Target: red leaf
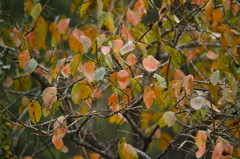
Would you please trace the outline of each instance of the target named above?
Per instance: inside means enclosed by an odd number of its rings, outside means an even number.
[[[114,94],[111,95],[108,100],[108,104],[112,110],[113,111],[117,111],[121,108],[119,108],[118,100],[119,102],[118,95],[114,93]]]
[[[143,100],[145,104],[147,109],[148,109],[152,106],[154,97],[154,92],[150,86],[146,86],[143,93]]]
[[[129,9],[128,9],[126,14],[127,18],[132,24],[136,25],[139,24],[137,23],[141,21],[141,20],[134,12]]]
[[[159,64],[159,60],[158,62],[153,56],[149,56],[143,59],[143,65],[145,69],[149,72],[151,72],[155,71],[158,67],[160,63]]]
[[[94,77],[95,67],[96,67],[94,62],[90,62],[92,61],[85,63],[83,67],[84,67],[84,74],[88,80],[89,82],[93,82],[94,81]]]
[[[69,25],[70,21],[70,18],[66,18],[68,19],[61,19],[58,23],[58,29],[61,34],[65,34],[64,33],[67,29]]]
[[[130,79],[129,73],[127,71],[123,70],[122,70],[118,72],[117,75],[117,79],[119,86],[123,89],[124,89],[128,86]]]
[[[111,51],[111,47],[109,46],[101,46],[101,48],[100,48],[102,53],[105,55],[106,55]]]
[[[134,66],[136,64],[137,60],[136,56],[133,54],[129,54],[126,60],[127,64],[130,66]]]

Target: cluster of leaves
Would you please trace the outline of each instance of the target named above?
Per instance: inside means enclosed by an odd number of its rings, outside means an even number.
[[[150,158],[146,151],[153,148],[152,143],[158,143],[158,148],[161,152],[157,154],[156,158],[161,158],[169,151],[174,148],[181,150],[184,157],[189,158],[193,155],[200,158],[211,153],[212,158],[222,158],[239,157],[240,149],[240,143],[239,82],[240,76],[239,72],[240,60],[239,56],[240,44],[240,4],[235,0],[162,0],[158,7],[153,0],[133,0],[128,3],[111,0],[72,0],[70,8],[71,16],[59,15],[52,21],[47,15],[51,12],[49,0],[43,4],[38,1],[24,0],[24,18],[21,25],[16,22],[6,10],[1,11],[6,21],[1,28],[0,47],[1,55],[0,75],[4,77],[5,83],[4,88],[0,87],[8,95],[9,103],[0,111],[9,113],[10,118],[4,119],[16,129],[20,125],[19,130],[30,129],[38,136],[43,136],[51,137],[51,143],[58,149],[65,153],[71,151],[62,139],[68,135],[72,142],[80,146],[81,154],[88,158],[102,157],[107,158]],[[115,129],[110,133],[115,134],[114,138],[98,139],[98,132],[104,134],[103,130],[95,126],[97,119],[116,125]],[[149,10],[153,10],[156,15],[156,19],[151,19],[146,26],[143,18],[148,16]],[[32,158],[48,148],[47,144],[43,141],[43,145],[37,144],[35,149],[42,146],[44,150],[32,152]],[[20,108],[14,104],[22,99]],[[18,95],[17,100],[10,100],[13,95]],[[17,73],[7,74],[7,69]],[[81,23],[76,24],[75,17]],[[74,158],[83,158],[78,154]],[[18,116],[14,111],[18,108]],[[27,122],[23,122],[23,118],[27,118]],[[125,127],[130,125],[131,131]],[[166,127],[171,127],[170,133]],[[20,155],[24,155],[25,148]],[[129,135],[133,136],[131,141]]]

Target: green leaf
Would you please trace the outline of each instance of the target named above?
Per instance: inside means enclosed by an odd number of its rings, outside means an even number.
[[[38,62],[34,59],[29,60],[26,64],[25,63],[24,70],[25,72],[30,74],[35,70],[38,65]]]
[[[175,69],[176,68],[180,68],[181,62],[181,56],[179,52],[173,48],[169,46],[165,46],[167,47],[164,47],[164,50],[168,52],[171,57],[171,62]]]
[[[218,70],[219,71],[215,71],[210,77],[210,82],[214,85],[216,85],[218,82],[220,78],[220,71]]]
[[[31,13],[30,13],[34,20],[36,20],[39,16],[41,12],[42,8],[41,4],[40,3],[36,3],[38,4],[35,4],[31,11]]]
[[[154,76],[155,80],[156,78],[158,82],[162,88],[167,88],[167,84],[165,78],[164,78],[161,76],[157,74],[154,74],[153,78]]]
[[[104,67],[99,67],[101,68],[97,68],[94,73],[94,78],[97,82],[98,81],[103,79],[106,72]]]
[[[130,82],[133,88],[135,88],[140,92],[142,93],[142,91],[140,83],[136,80],[132,78],[131,77]]]
[[[103,25],[106,21],[109,15],[105,12],[103,11],[98,17],[98,23],[99,27],[102,27]]]

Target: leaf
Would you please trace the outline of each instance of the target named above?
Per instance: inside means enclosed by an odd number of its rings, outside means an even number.
[[[108,104],[112,111],[117,111],[120,109],[119,106],[118,102],[119,103],[118,95],[114,93],[114,94],[111,95],[108,100]]]
[[[223,14],[221,8],[215,8],[217,9],[213,9],[212,14],[213,18],[213,22],[215,23],[219,23],[222,22],[223,18]]]
[[[95,67],[96,67],[94,62],[90,62],[92,61],[85,63],[83,67],[85,68],[83,68],[84,74],[89,82],[93,82],[94,81],[94,77]]]
[[[161,151],[164,151],[168,146],[171,141],[172,141],[172,137],[167,133],[163,132],[160,137],[158,141],[158,146]]]
[[[16,47],[22,46],[21,45],[22,42],[21,41],[21,36],[22,36],[20,32],[17,28],[14,27],[11,33],[10,34],[13,40]],[[24,49],[27,50],[27,49],[28,48]]]
[[[213,85],[217,85],[218,82],[220,78],[220,71],[218,70],[219,71],[215,71],[210,77],[210,81]]]
[[[135,88],[140,92],[142,93],[142,91],[140,83],[136,80],[132,78],[131,77],[130,82],[133,88]]]
[[[109,15],[105,12],[103,11],[98,17],[98,23],[99,27],[102,27],[104,23],[105,23],[108,18]]]
[[[179,52],[173,48],[169,46],[165,46],[167,47],[164,47],[164,50],[168,52],[171,57],[171,62],[175,69],[176,68],[180,68],[181,62],[181,56]]]
[[[54,145],[56,149],[61,150],[65,147],[64,146],[62,139],[59,139],[54,136],[52,138],[52,142]]]
[[[218,137],[218,139],[216,141],[216,145],[212,154],[212,159],[220,159],[224,158],[224,156],[229,155],[227,156],[231,157],[233,152],[233,148],[229,143],[229,142],[225,140],[220,137]],[[222,154],[226,154],[223,156]]]
[[[121,88],[121,89],[125,89],[129,84],[130,78],[129,73],[125,70],[120,70],[117,74],[117,81],[118,83]]]
[[[57,88],[55,87],[48,87],[43,91],[42,95],[43,103],[43,107],[48,107],[48,108],[52,106],[55,101],[56,103],[57,99]]]
[[[54,123],[54,124],[53,128],[55,129],[53,133],[54,136],[58,139],[62,139],[65,135],[67,131],[67,123],[64,116],[59,116],[61,117],[58,117]]]
[[[129,66],[134,66],[137,62],[137,57],[133,54],[132,53],[128,55],[126,61]]]
[[[155,71],[158,67],[160,63],[159,64],[159,60],[158,62],[154,57],[150,55],[151,56],[147,56],[147,57],[143,59],[143,65],[145,69],[149,72],[151,72]]]
[[[193,76],[191,75],[187,75],[189,76],[185,76],[183,79],[183,83],[182,86],[184,89],[187,95],[191,95],[192,94],[193,86]]]
[[[86,36],[82,35],[83,36],[80,36],[79,40],[81,43],[83,47],[85,53],[87,53],[88,49],[92,46],[92,42],[91,39]]]
[[[163,116],[164,119],[168,126],[169,127],[173,126],[176,120],[176,118],[174,112],[168,111],[164,113]]]
[[[86,15],[89,11],[90,5],[91,5],[93,1],[91,0],[84,2],[83,3],[80,8],[80,13],[79,11],[80,15],[80,19],[81,18],[85,15],[86,17]]]
[[[98,11],[98,15],[99,14],[102,12],[103,8],[103,4],[102,0],[97,0],[97,5],[98,9],[97,7]]]
[[[197,110],[201,108],[202,108],[203,104],[204,104],[205,98],[198,96],[200,97],[196,97],[190,100],[190,103],[191,107]]]
[[[122,100],[124,107],[127,107],[132,101],[132,90],[130,88],[126,88],[124,91],[123,95],[122,96]]]
[[[127,19],[134,25],[136,26],[138,23],[138,22],[142,21],[141,20],[134,12],[129,9],[128,8],[126,15]]]
[[[144,57],[147,56],[147,51],[145,47],[142,43],[138,42],[137,45],[138,48],[141,52]]]
[[[31,122],[35,124],[39,122],[42,115],[42,112],[41,105],[38,103],[39,102],[34,100],[30,102],[28,106],[29,108],[28,110]]]
[[[103,11],[98,17],[98,25],[105,30],[108,30],[112,32],[114,31],[114,22],[110,15],[109,15],[105,12]]]
[[[165,78],[164,78],[161,76],[157,74],[153,74],[155,75],[153,77],[157,79],[158,82],[162,89],[163,87],[163,89],[166,88],[167,88],[167,84]]]
[[[70,18],[65,18],[67,19],[62,19],[59,21],[57,26],[60,33],[63,34],[64,34],[68,27],[70,22]]]
[[[148,109],[152,106],[154,97],[154,92],[150,86],[146,86],[143,93],[143,100],[145,104],[147,109]]]
[[[134,147],[129,144],[126,143],[125,138],[121,138],[123,139],[120,139],[118,143],[119,155],[121,159],[138,159],[138,156],[136,151]]]
[[[99,81],[103,79],[105,74],[106,74],[106,70],[105,72],[106,69],[103,67],[99,67],[101,68],[97,68],[94,73],[94,79],[97,81]]]
[[[77,69],[82,59],[82,54],[76,54],[72,57],[70,65],[71,73],[73,75],[75,75],[77,71]]]
[[[111,51],[111,47],[109,46],[101,46],[101,48],[100,48],[102,53],[105,55],[106,55]]]
[[[42,10],[42,7],[40,3],[36,3],[31,10],[30,15],[34,18],[32,19],[37,20],[38,16],[39,17]]]
[[[120,50],[121,54],[123,55],[133,50],[134,50],[135,46],[133,42],[132,41],[128,41]]]
[[[24,67],[26,64],[30,59],[30,54],[28,50],[28,49],[24,50],[19,54],[19,65],[21,68],[25,68]]]
[[[80,83],[76,83],[76,85],[75,83],[71,91],[72,99],[73,103],[76,104],[80,104],[82,100],[85,100],[92,97],[92,91],[89,85],[84,84]]]
[[[113,47],[112,48],[115,53],[121,52],[120,51],[123,45],[123,41],[120,39],[116,39],[118,40],[114,40],[113,43]]]
[[[68,63],[64,65],[61,70],[61,73],[64,78],[68,78],[71,73],[71,71],[70,64]]]
[[[52,79],[53,78],[57,78],[61,70],[65,63],[66,59],[65,58],[63,59],[58,60],[51,66],[50,70]]]
[[[113,62],[112,57],[110,54],[107,54],[104,58],[106,63],[109,68],[113,71],[113,64],[114,66]]]
[[[27,62],[24,67],[24,70],[25,72],[30,74],[37,68],[38,64],[36,60],[34,59],[32,59],[28,61]]]
[[[196,155],[197,158],[201,158],[204,154],[206,149],[206,145],[207,133],[206,131],[199,130],[196,135],[195,139],[195,143],[198,148],[198,152],[197,150]]]
[[[162,128],[168,124],[166,123],[164,118],[162,117],[161,117],[158,122],[160,128]]]

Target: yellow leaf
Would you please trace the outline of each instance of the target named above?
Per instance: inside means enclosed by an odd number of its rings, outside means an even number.
[[[40,104],[39,105],[38,101],[33,100],[33,101],[29,103],[29,108],[28,112],[29,110],[30,120],[33,121],[31,122],[35,124],[38,123],[42,115],[42,112]]]

